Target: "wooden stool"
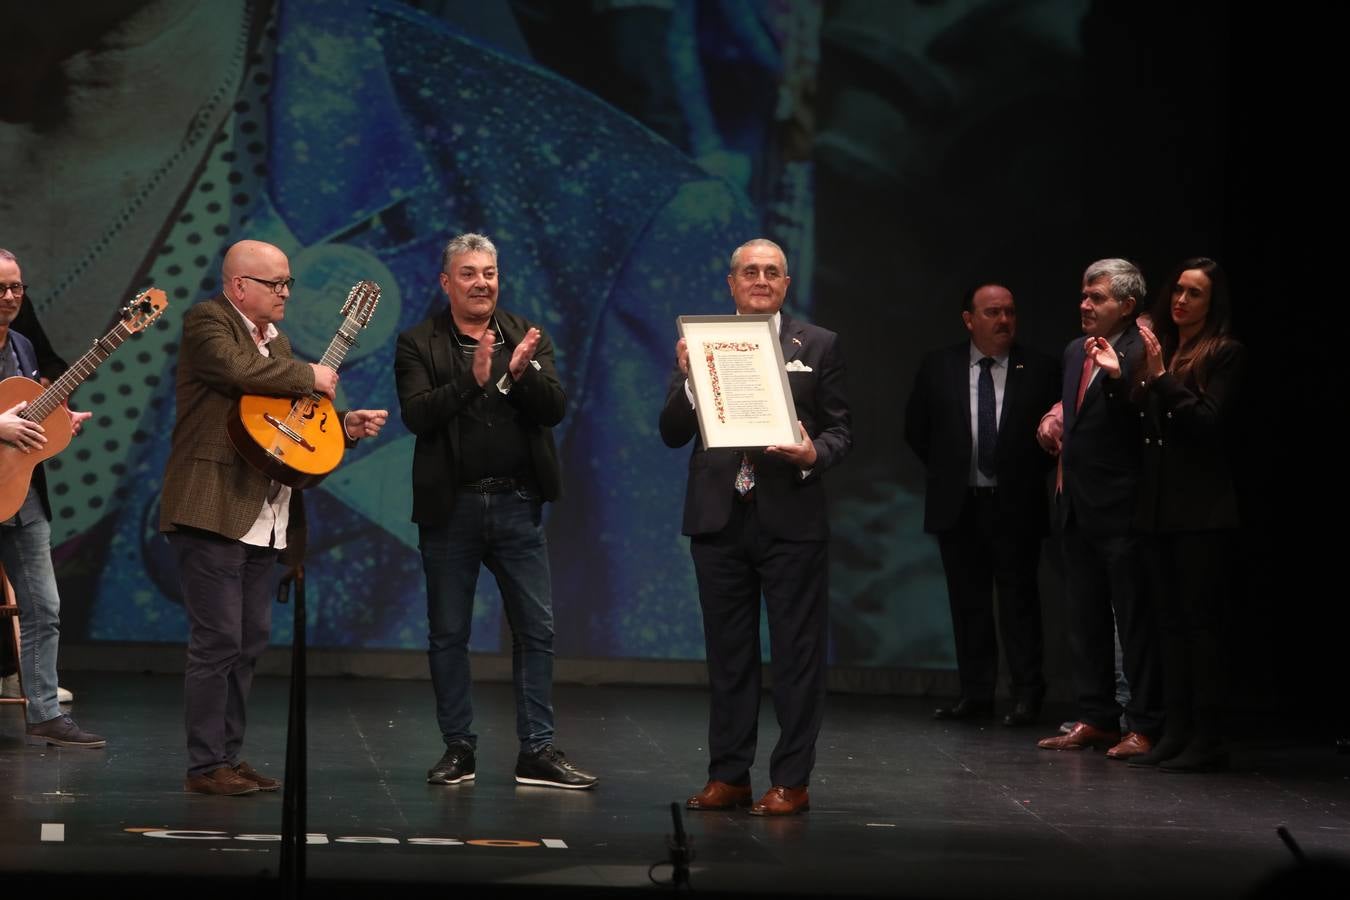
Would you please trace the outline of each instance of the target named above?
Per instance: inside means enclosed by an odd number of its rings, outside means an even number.
[[[2,603],[0,603],[0,626],[6,633],[0,636],[0,640],[7,640],[11,642],[16,666],[20,658],[20,634],[19,611],[13,587],[5,575],[3,566],[0,566],[0,587],[3,591]],[[0,698],[0,704],[26,704],[22,687],[21,665],[19,668],[20,695],[16,698]]]

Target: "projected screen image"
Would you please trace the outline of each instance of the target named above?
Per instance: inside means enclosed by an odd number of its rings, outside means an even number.
[[[1177,114],[1167,77],[1113,75],[1109,56],[1137,44],[1130,29],[1085,0],[1007,4],[732,2],[419,4],[350,0],[200,3],[171,1],[31,6],[14,13],[16,27],[52,49],[4,101],[4,245],[18,255],[34,308],[58,352],[74,360],[134,293],[155,285],[170,299],[160,320],[118,350],[76,394],[72,405],[95,413],[81,437],[47,465],[65,641],[183,642],[188,631],[171,550],[158,529],[158,499],[175,416],[174,380],[184,311],[219,291],[222,253],[242,237],[274,242],[288,254],[296,281],[282,326],[300,359],[318,360],[342,321],[338,309],[356,281],[378,282],[382,301],[342,365],[337,406],[399,409],[392,370],[396,335],[445,308],[437,280],[444,243],[465,230],[487,233],[500,249],[500,307],[542,324],[552,339],[569,409],[556,431],[564,493],[547,511],[559,656],[683,660],[703,658],[702,624],[687,540],[678,533],[689,449],[667,450],[656,428],[673,363],[677,316],[732,313],[726,278],[730,251],[751,237],[768,236],[786,249],[792,280],[787,309],[839,332],[848,363],[857,450],[827,482],[832,512],[832,661],[850,666],[953,666],[950,624],[936,543],[922,532],[922,472],[899,436],[906,394],[923,351],[964,339],[959,298],[976,278],[1014,283],[1026,338],[1055,354],[1076,332],[1077,275],[1093,257],[1172,251],[1139,210],[1110,211],[1094,184],[1136,158],[1144,169],[1119,176],[1151,198],[1183,185],[1202,196],[1212,176],[1190,164],[1218,142],[1222,123],[1198,124],[1189,144],[1141,150],[1146,133]],[[395,413],[383,435],[349,450],[341,467],[308,494],[311,647],[424,649],[427,629],[423,575],[411,513],[412,438]],[[473,651],[509,652],[510,639],[491,577],[483,577],[475,609]],[[1139,100],[1119,138],[1094,104],[1127,92]],[[275,616],[273,640],[289,641],[289,617]]]

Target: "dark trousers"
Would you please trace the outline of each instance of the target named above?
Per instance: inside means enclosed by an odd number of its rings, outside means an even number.
[[[1232,564],[1233,532],[1211,531],[1148,536],[1142,540],[1150,593],[1157,601],[1167,738],[1181,743],[1193,738],[1202,741],[1218,741],[1222,729],[1220,720],[1224,703],[1226,664],[1221,651],[1225,601]]]
[[[189,777],[239,763],[246,725],[246,705],[256,662],[268,644],[275,579],[276,549],[255,547],[202,530],[181,528],[167,536],[176,554],[184,602],[190,623],[184,687],[185,717],[189,763]]]
[[[1000,533],[995,524],[996,499],[992,494],[969,494],[956,529],[937,535],[948,588],[962,697],[981,702],[992,702],[995,693],[999,650],[996,638],[995,595],[998,603],[997,627],[1009,668],[1013,697],[1039,706],[1046,690],[1042,671],[1043,639],[1038,580],[1041,536],[1031,529],[1021,533]]]
[[[821,725],[825,700],[828,611],[828,543],[821,541],[795,542],[778,539],[762,531],[755,501],[736,501],[727,526],[720,533],[692,537],[691,550],[700,592],[711,694],[709,738],[709,778],[734,784],[746,784],[755,757],[761,684],[760,608],[762,595],[768,617],[773,680],[772,697],[781,734],[770,758],[770,778],[773,785],[807,786],[815,759],[815,744]]]
[[[1119,632],[1124,673],[1130,686],[1130,700],[1124,711],[1128,728],[1156,739],[1162,729],[1163,712],[1153,605],[1145,589],[1138,538],[1134,535],[1090,535],[1071,522],[1062,533],[1070,646],[1080,721],[1105,730],[1118,730],[1121,708],[1115,698],[1115,631]]]

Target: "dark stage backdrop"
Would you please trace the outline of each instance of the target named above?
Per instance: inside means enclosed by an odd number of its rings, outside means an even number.
[[[157,499],[174,416],[173,382],[183,313],[217,289],[222,250],[244,236],[274,241],[289,253],[297,280],[284,325],[301,357],[318,358],[338,326],[338,307],[356,279],[379,281],[384,300],[342,369],[341,403],[397,410],[392,364],[395,335],[443,307],[436,280],[443,242],[464,229],[488,232],[501,250],[501,306],[541,322],[554,338],[570,410],[559,430],[566,494],[549,512],[559,654],[594,658],[701,659],[701,628],[693,572],[678,524],[688,450],[667,451],[655,430],[680,314],[728,312],[727,254],[744,239],[767,234],[787,248],[793,278],[789,310],[840,332],[848,360],[857,450],[829,480],[833,503],[832,652],[835,663],[864,667],[952,667],[950,628],[936,545],[921,532],[921,471],[900,438],[905,399],[922,352],[963,338],[959,301],[968,285],[992,278],[1015,290],[1022,340],[1056,354],[1076,332],[1079,273],[1095,257],[1131,256],[1155,279],[1178,258],[1204,252],[1229,263],[1241,302],[1261,290],[1272,253],[1250,218],[1268,192],[1258,149],[1267,112],[1258,74],[1232,60],[1260,28],[1220,4],[1032,2],[549,2],[156,2],[23,5],[11,12],[3,105],[0,243],[19,254],[32,301],[59,350],[73,359],[135,290],[154,284],[170,292],[171,308],[152,330],[122,348],[75,397],[97,417],[50,469],[65,641],[184,641],[187,628],[168,548],[156,531]],[[311,494],[311,647],[423,648],[425,598],[408,493],[412,438],[395,417],[382,437],[352,450],[342,468]],[[510,650],[496,590],[484,579],[475,615],[474,650]],[[289,639],[287,617],[277,616],[275,640]]]

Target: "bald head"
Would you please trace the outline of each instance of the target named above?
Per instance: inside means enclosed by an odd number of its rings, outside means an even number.
[[[277,247],[271,244],[254,240],[243,240],[234,244],[227,250],[222,265],[222,278],[228,294],[228,284],[234,277],[255,274],[255,270],[274,268],[277,262],[289,266],[285,254]]]
[[[254,240],[242,240],[227,249],[222,265],[222,289],[232,304],[262,331],[266,331],[267,325],[281,321],[284,316],[284,308],[289,297],[291,276],[288,258],[279,248],[271,244]]]

